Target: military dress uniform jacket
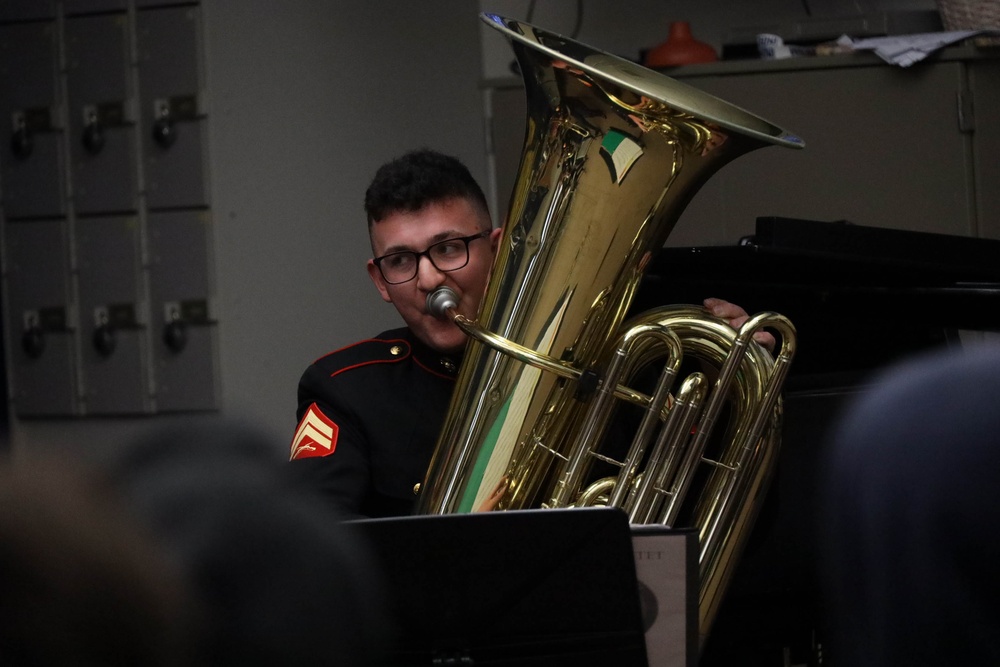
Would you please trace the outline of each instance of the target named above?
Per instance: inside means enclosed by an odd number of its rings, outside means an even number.
[[[298,389],[298,426],[292,440],[290,458],[295,469],[349,517],[375,517],[411,515],[415,501],[415,485],[423,481],[454,387],[458,359],[437,353],[416,339],[407,327],[384,332],[373,338],[339,349],[317,360],[302,375]]]

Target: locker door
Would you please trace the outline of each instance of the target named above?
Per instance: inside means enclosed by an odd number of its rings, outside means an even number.
[[[8,290],[8,337],[10,341],[14,409],[19,416],[44,416],[71,415],[77,412],[75,365],[75,314],[71,308],[65,221],[58,220],[7,223],[5,237],[8,260],[7,284]]]
[[[188,6],[147,9],[137,11],[137,40],[140,111],[146,202],[150,210],[201,207],[208,206],[206,121],[203,116],[203,79],[201,69],[201,24],[199,7]]]
[[[132,92],[128,16],[123,12],[68,18],[65,23],[65,33],[70,147],[73,201],[77,215],[135,211],[138,205],[138,163],[134,117],[134,96]]]
[[[215,322],[212,310],[210,263],[210,219],[208,213],[197,211],[151,213],[148,219],[150,252],[150,322],[153,346],[155,399],[157,411],[168,411],[213,409],[218,407],[218,370],[215,363],[217,342]]]
[[[64,132],[60,111],[57,26],[53,20],[0,26],[0,181],[3,187],[5,213],[8,219],[35,217],[58,217],[66,214],[66,194],[63,151]]]
[[[81,352],[81,384],[85,411],[89,414],[131,414],[151,411],[147,365],[147,321],[144,283],[142,279],[138,219],[132,216],[87,219],[79,223],[76,232]]]

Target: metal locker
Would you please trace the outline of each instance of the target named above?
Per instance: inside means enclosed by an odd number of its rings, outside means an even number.
[[[55,21],[0,25],[0,180],[3,184],[5,214],[8,219],[35,217],[62,217],[66,211],[66,196],[63,150],[64,131],[59,91],[58,30]]]
[[[68,18],[65,23],[65,38],[72,186],[72,195],[76,212],[82,214],[136,211],[138,204],[138,157],[135,142],[135,102],[131,84],[131,57],[127,13],[115,13],[90,16]]]
[[[217,353],[217,335],[212,303],[211,242],[210,216],[207,212],[195,211],[149,213],[148,218],[150,319],[156,410],[160,412],[217,409],[219,391]]]
[[[147,307],[141,262],[139,220],[135,216],[81,219],[77,221],[75,236],[80,320],[82,409],[88,414],[129,414],[151,412],[147,366]]]
[[[54,19],[56,15],[56,5],[55,0],[0,0],[0,21],[20,21],[44,19]]]
[[[190,0],[135,0],[135,4],[137,8],[154,7],[172,5],[186,5],[195,4]]]
[[[78,412],[75,369],[75,312],[71,309],[68,246],[65,220],[36,220],[25,222],[6,222],[5,239],[7,256],[8,336],[10,343],[14,411],[21,416],[45,416],[72,415]]]
[[[148,209],[170,209],[208,206],[207,129],[204,113],[200,9],[196,6],[142,9],[137,12],[136,27],[139,91],[139,115],[146,199]]]
[[[64,9],[67,16],[72,16],[81,14],[103,12],[120,11],[125,12],[128,8],[128,0],[62,0]]]

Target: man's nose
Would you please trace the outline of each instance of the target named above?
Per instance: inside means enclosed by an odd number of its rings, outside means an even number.
[[[417,261],[417,276],[418,286],[423,289],[433,289],[440,286],[443,274],[433,263],[427,255],[419,255]]]

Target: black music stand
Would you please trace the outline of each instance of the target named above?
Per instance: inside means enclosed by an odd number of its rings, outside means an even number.
[[[480,665],[646,667],[647,663],[631,535],[626,515],[618,509],[593,508],[566,510],[532,510],[348,521],[369,545],[386,588],[386,604],[392,623],[392,642],[384,665]]]

